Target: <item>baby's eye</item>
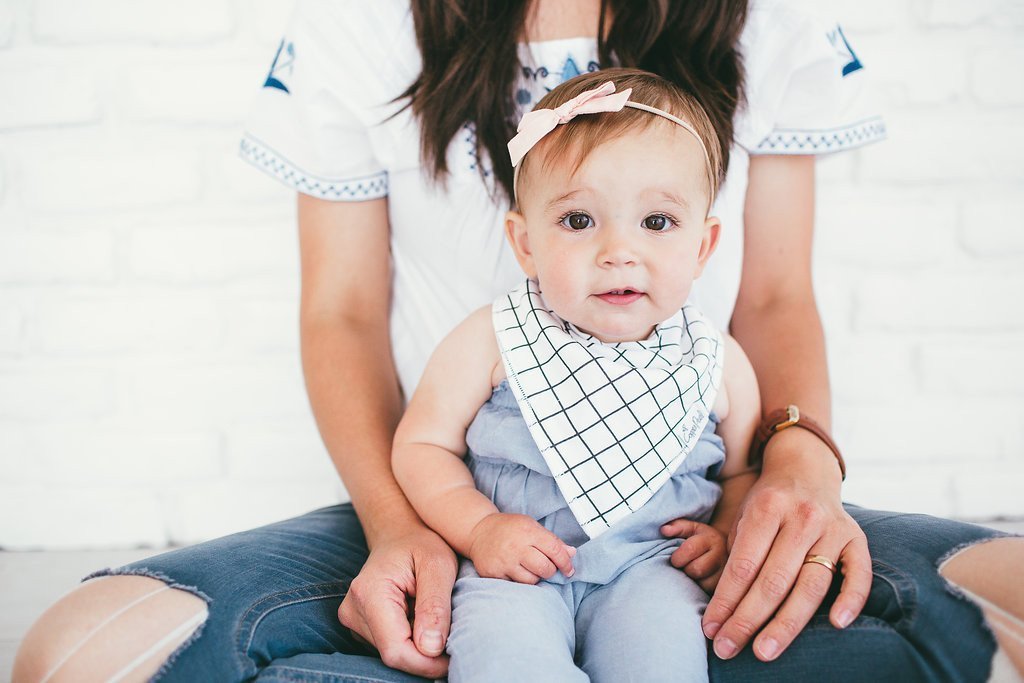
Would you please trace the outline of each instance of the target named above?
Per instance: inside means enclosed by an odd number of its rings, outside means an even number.
[[[643,227],[648,230],[655,231],[663,231],[668,229],[673,226],[673,221],[667,216],[659,214],[655,214],[646,217],[642,222]]]
[[[570,229],[576,231],[583,230],[593,225],[593,219],[586,213],[575,212],[568,214],[561,219],[561,224]]]

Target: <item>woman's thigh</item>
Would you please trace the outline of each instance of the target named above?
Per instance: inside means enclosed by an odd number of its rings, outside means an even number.
[[[978,607],[955,593],[938,573],[938,564],[957,548],[1006,535],[1000,532],[975,525],[923,515],[878,511],[847,504],[846,509],[861,526],[869,541],[874,579],[863,613],[846,630],[837,630],[828,622],[828,610],[841,584],[842,574],[836,576],[831,592],[803,632],[777,661],[765,664],[755,659],[749,646],[732,660],[723,661],[709,653],[712,681],[767,680],[801,680],[812,677],[843,681],[987,681],[996,646]]]
[[[373,650],[357,641],[339,621],[336,613],[350,583],[368,556],[365,538],[352,506],[348,504],[321,509],[295,518],[163,554],[115,569],[104,570],[89,577],[150,577],[179,593],[189,593],[205,602],[207,614],[202,624],[181,644],[159,668],[157,678],[168,681],[247,680],[266,672],[271,678],[292,675],[315,664],[319,671],[301,673],[310,680],[410,681],[415,679],[383,666]],[[143,620],[162,622],[161,615],[138,611],[142,604],[132,609]],[[115,583],[124,579],[105,578],[101,581]]]

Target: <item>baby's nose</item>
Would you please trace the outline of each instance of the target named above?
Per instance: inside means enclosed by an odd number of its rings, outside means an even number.
[[[638,255],[635,243],[631,236],[624,230],[612,229],[607,231],[602,242],[599,257],[599,261],[606,266],[627,265],[637,264]]]

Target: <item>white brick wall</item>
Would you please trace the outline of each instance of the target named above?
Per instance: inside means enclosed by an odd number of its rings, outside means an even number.
[[[275,49],[290,3],[277,0],[185,0],[172,4],[150,0],[0,0],[0,546],[11,548],[157,545],[209,538],[326,504],[344,495],[310,417],[298,359],[296,242],[292,193],[240,162],[235,155],[241,122]],[[835,397],[836,433],[849,459],[848,499],[868,505],[965,517],[1024,516],[1024,361],[1024,204],[1023,121],[1024,4],[1011,0],[869,0],[859,3],[801,1],[814,12],[839,18],[871,74],[891,131],[887,143],[821,162],[815,278],[828,337]]]

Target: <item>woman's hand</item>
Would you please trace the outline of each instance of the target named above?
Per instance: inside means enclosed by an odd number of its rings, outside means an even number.
[[[495,513],[485,517],[474,526],[469,554],[479,575],[483,577],[504,579],[527,584],[535,584],[544,579],[549,579],[559,570],[567,577],[573,576],[572,558],[577,551],[531,517],[519,514]]]
[[[400,534],[377,542],[360,572],[352,582],[338,612],[341,623],[378,650],[383,662],[393,668],[428,678],[442,678],[448,673],[448,658],[443,652],[450,628],[452,591],[458,567],[456,554],[441,537],[425,526],[419,525]]]
[[[774,659],[786,649],[805,626],[826,595],[833,578],[827,568],[815,563],[803,563],[808,554],[823,555],[840,566],[844,576],[841,591],[830,610],[830,623],[844,629],[858,615],[866,602],[872,578],[866,535],[842,507],[839,492],[841,476],[833,454],[816,436],[804,430],[792,429],[777,435],[768,443],[764,471],[743,502],[734,531],[730,536],[730,554],[716,592],[705,611],[702,624],[706,635],[714,640],[714,651],[720,658],[731,658],[754,637],[754,655],[765,662]]]
[[[730,553],[715,593],[706,609],[702,622],[705,634],[714,640],[714,652],[723,659],[731,658],[754,638],[754,656],[765,662],[776,658],[792,643],[822,602],[832,582],[832,574],[820,564],[803,562],[808,554],[824,555],[838,564],[844,576],[841,591],[830,610],[830,623],[844,629],[860,612],[868,596],[872,577],[866,537],[858,525],[842,508],[839,495],[840,473],[831,451],[811,433],[792,428],[772,438],[765,452],[766,464],[771,461],[744,500],[728,543]]]

